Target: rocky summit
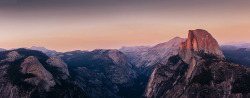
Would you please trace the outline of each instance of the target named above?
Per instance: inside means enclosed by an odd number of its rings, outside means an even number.
[[[237,64],[226,61],[220,49],[216,40],[205,30],[198,29],[196,30],[190,30],[189,33],[188,39],[180,45],[180,50],[178,54],[169,58],[167,64],[158,64],[151,75],[147,87],[145,91],[144,96],[148,98],[246,98],[250,97],[250,85],[249,81],[250,75],[250,68]]]
[[[156,65],[160,63],[162,64],[166,64],[168,61],[169,57],[170,57],[177,54],[179,50],[180,44],[186,40],[184,38],[176,37],[167,42],[161,43],[156,45],[152,47],[148,46],[144,46],[128,47],[123,47],[119,50],[122,51],[127,57],[129,62],[133,65],[135,65],[137,72],[139,75],[137,79],[135,80],[139,83],[135,85],[140,88],[137,88],[137,90],[141,93],[137,93],[141,96],[143,93],[144,88],[145,89],[148,82],[149,78],[153,71]],[[140,91],[141,89],[142,91]],[[137,98],[136,96],[135,98]]]
[[[204,54],[208,54],[213,55],[221,59],[223,59],[225,58],[217,42],[212,36],[211,34],[204,30],[200,29],[195,29],[197,30],[189,30],[188,39],[180,45],[180,53],[179,53],[182,59],[186,62],[190,62],[190,60],[195,54],[193,53]]]

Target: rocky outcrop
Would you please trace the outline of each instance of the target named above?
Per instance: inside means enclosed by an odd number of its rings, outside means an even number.
[[[202,56],[207,55],[213,56],[219,59],[225,59],[225,58],[217,42],[212,36],[211,34],[206,31],[201,29],[196,29],[198,30],[189,30],[188,39],[180,45],[180,50],[179,54],[181,58],[185,63],[189,64],[188,72],[187,73],[187,79],[190,78],[192,73],[194,69],[197,64],[201,63],[200,60]]]
[[[110,50],[112,51],[108,51],[108,53],[107,53],[109,57],[113,60],[114,63],[119,65],[124,66],[132,67],[132,65],[127,61],[126,56],[121,53],[120,51],[116,50]],[[104,52],[107,50],[102,51]]]
[[[24,74],[31,74],[36,76],[29,78],[28,78],[23,81],[25,81],[31,84],[36,86],[41,85],[42,85],[42,89],[43,88],[47,91],[49,91],[49,88],[54,86],[56,84],[51,73],[46,70],[43,66],[38,60],[37,58],[33,56],[30,56],[23,60],[25,61],[20,65],[21,69],[21,72]]]
[[[69,78],[70,75],[68,70],[68,66],[60,57],[56,56],[53,56],[49,58],[46,62],[50,65],[55,67],[61,72],[58,77],[60,79],[64,79],[64,80]]]
[[[10,52],[7,54],[5,59],[1,60],[1,62],[12,62],[23,57],[24,56],[21,56],[17,51],[13,51],[11,52]]]
[[[189,32],[189,36],[186,42],[184,42],[180,45],[180,49],[179,54],[174,56],[170,57],[167,64],[160,64],[156,66],[147,86],[144,96],[148,98],[199,98],[245,98],[249,97],[250,91],[248,90],[250,85],[248,77],[250,77],[250,68],[236,64],[228,62],[225,60],[224,56],[219,48],[218,44],[214,38],[210,34],[204,30],[197,29],[199,30],[192,30]]]
[[[38,51],[23,49],[17,49],[15,50],[0,52],[1,56],[0,55],[0,60],[5,62],[0,62],[0,94],[1,98],[56,98],[54,97],[63,98],[83,98],[87,97],[84,91],[79,86],[74,84],[73,82],[68,80],[58,79],[57,77],[60,72],[58,70],[61,68],[56,68],[50,66],[53,66],[47,63],[46,64],[47,59],[51,64],[59,64],[57,63],[53,63],[56,62],[52,60],[48,60],[50,58],[43,53]]]
[[[212,35],[207,32],[207,31],[200,29],[196,29],[198,30],[189,30],[188,39],[180,45],[180,50],[179,54],[184,61],[188,63],[189,63],[191,59],[195,54],[193,53],[204,54],[209,54],[217,57],[221,59],[225,59],[225,58],[217,42],[212,36]]]

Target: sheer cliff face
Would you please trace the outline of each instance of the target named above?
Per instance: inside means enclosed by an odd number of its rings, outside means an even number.
[[[222,53],[216,41],[208,32],[204,30],[199,29],[197,30],[190,30],[188,38],[186,42],[184,42],[180,45],[180,49],[179,54],[174,56],[170,57],[167,64],[161,64],[157,65],[152,74],[148,83],[144,96],[150,98],[157,98],[161,97],[166,98],[179,98],[177,97],[186,98],[194,98],[201,97],[212,98],[216,97],[223,98],[235,97],[240,98],[245,97],[249,97],[250,91],[245,89],[249,89],[250,83],[248,77],[250,77],[250,69],[247,67],[225,61],[224,55]],[[245,90],[239,90],[243,89]]]
[[[184,61],[188,63],[190,62],[190,60],[194,55],[199,54],[208,54],[213,55],[221,59],[225,59],[225,58],[222,52],[219,47],[219,46],[217,42],[212,36],[212,35],[207,32],[207,31],[199,29],[195,30],[189,30],[188,39],[180,45],[180,50],[179,54]]]

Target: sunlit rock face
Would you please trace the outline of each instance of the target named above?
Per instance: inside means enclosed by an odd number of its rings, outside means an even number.
[[[248,90],[250,85],[249,81],[250,75],[250,67],[242,66],[238,64],[227,62],[224,57],[224,56],[219,48],[217,41],[205,30],[198,29],[196,30],[190,30],[189,35],[187,41],[182,43],[180,46],[180,50],[178,54],[169,58],[167,64],[161,64],[157,65],[150,77],[147,87],[145,91],[144,96],[148,98],[216,98],[248,98],[250,94],[250,90]]]
[[[189,63],[193,55],[194,57],[194,53],[203,54],[208,54],[213,55],[221,59],[225,59],[225,57],[220,49],[220,48],[217,42],[212,36],[211,34],[204,30],[200,29],[195,29],[197,30],[189,30],[188,39],[180,45],[180,53],[179,53],[181,57],[185,62]]]

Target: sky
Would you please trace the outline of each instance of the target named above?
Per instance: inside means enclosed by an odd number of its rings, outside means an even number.
[[[118,49],[123,46],[152,46],[169,40],[177,36],[186,38],[188,34],[188,30],[198,29],[202,29],[206,30],[214,36],[220,44],[231,42],[250,42],[250,0],[0,0],[0,48],[10,49],[12,48],[38,46],[43,46],[47,48],[63,52],[65,51],[80,50],[107,49]]]

